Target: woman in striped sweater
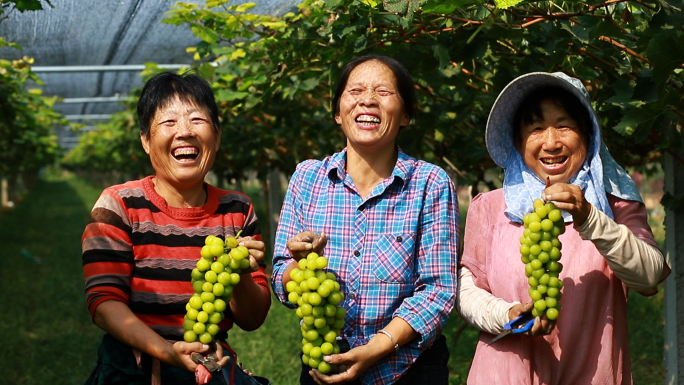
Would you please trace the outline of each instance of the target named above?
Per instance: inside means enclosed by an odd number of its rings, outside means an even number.
[[[264,321],[270,305],[270,293],[265,274],[264,249],[258,220],[249,197],[237,192],[222,190],[203,182],[212,165],[221,139],[217,107],[209,84],[196,75],[178,75],[167,72],[153,77],[144,87],[137,107],[141,141],[155,171],[154,175],[105,189],[93,208],[82,239],[87,305],[94,322],[106,332],[100,348],[97,367],[87,382],[93,384],[116,383],[137,384],[161,381],[165,384],[194,384],[197,366],[190,357],[193,352],[206,353],[210,347],[199,342],[187,343],[183,341],[183,318],[186,312],[185,306],[193,292],[190,273],[195,266],[208,234],[225,238],[243,231],[238,241],[250,250],[250,271],[242,274],[240,282],[235,288],[216,339],[225,343],[216,350],[224,375],[214,375],[211,383],[252,383],[227,355],[226,333],[235,323],[243,330],[256,330]]]

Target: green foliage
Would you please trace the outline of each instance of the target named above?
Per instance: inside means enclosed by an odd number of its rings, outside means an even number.
[[[459,184],[474,184],[483,178],[484,170],[494,166],[487,153],[483,139],[487,116],[497,95],[514,77],[533,71],[561,71],[584,80],[601,120],[604,136],[615,157],[625,166],[639,166],[658,159],[661,152],[679,148],[682,142],[665,142],[660,130],[666,120],[684,121],[681,91],[684,80],[684,19],[681,1],[608,1],[524,2],[515,6],[477,0],[360,0],[304,1],[295,12],[277,17],[249,14],[250,4],[230,5],[228,1],[211,0],[204,6],[179,3],[167,14],[166,23],[189,26],[202,41],[188,50],[195,54],[197,72],[212,82],[219,103],[223,130],[222,146],[214,170],[226,177],[240,177],[244,170],[256,170],[262,176],[273,168],[290,174],[298,162],[308,158],[320,158],[345,146],[344,137],[330,115],[332,95],[340,68],[354,57],[370,52],[391,55],[406,64],[417,85],[420,112],[412,125],[404,129],[398,140],[404,152],[440,165],[460,177]]]
[[[24,57],[23,59],[11,61],[0,59],[0,175],[5,177],[27,172],[34,172],[46,165],[53,163],[61,154],[57,139],[52,130],[54,125],[67,123],[53,108],[56,98],[42,97],[40,89],[26,89],[30,81],[42,85],[40,80],[31,70],[30,66],[33,62],[32,58]],[[0,23],[14,9],[22,11],[43,9],[39,0],[0,0]],[[17,43],[8,42],[0,36],[0,47],[21,48]]]
[[[26,90],[26,84],[30,81],[40,84],[40,80],[30,70],[31,59],[25,58],[20,60],[11,61],[0,59],[0,175],[9,176],[25,172],[35,171],[46,165],[53,163],[60,155],[60,149],[57,143],[57,139],[52,130],[53,125],[66,123],[62,118],[53,108],[55,98],[47,98],[42,96],[39,89]],[[9,45],[0,39],[0,46]]]
[[[0,16],[2,17],[4,13],[8,13],[15,9],[19,10],[21,12],[42,10],[43,6],[40,0],[0,0]],[[51,2],[48,0],[44,0],[51,8],[52,6]],[[0,22],[2,19],[1,17]]]

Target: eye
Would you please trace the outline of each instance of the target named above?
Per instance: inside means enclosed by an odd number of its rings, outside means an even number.
[[[166,126],[170,126],[168,127],[175,125],[176,121],[172,119],[168,119],[170,120],[165,120],[160,123],[160,125]]]
[[[362,93],[363,91],[363,89],[359,88],[351,88],[353,89],[349,89],[347,92],[352,95],[357,95]]]
[[[192,118],[192,123],[195,124],[200,124],[207,123],[208,121],[207,119],[199,117],[194,117],[196,118]]]
[[[389,90],[388,90],[381,89],[377,91],[377,94],[381,96],[389,96],[394,94],[395,93]]]

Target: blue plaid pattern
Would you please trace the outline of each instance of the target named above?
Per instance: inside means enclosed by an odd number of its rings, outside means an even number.
[[[409,157],[400,150],[392,175],[378,184],[364,200],[360,197],[350,176],[346,174],[346,149],[322,160],[308,160],[298,166],[290,181],[279,220],[274,250],[272,284],[275,294],[284,305],[292,307],[282,286],[282,274],[292,260],[286,245],[288,240],[302,231],[326,232],[329,240],[323,254],[329,259],[328,269],[338,276],[345,299],[342,305],[348,310],[342,335],[352,347],[363,345],[395,317],[405,319],[421,337],[400,348],[399,352],[380,360],[363,375],[362,383],[375,385],[392,383],[415,361],[422,351],[433,343],[446,322],[456,299],[456,268],[459,256],[459,223],[458,204],[452,182],[444,170],[432,164]]]

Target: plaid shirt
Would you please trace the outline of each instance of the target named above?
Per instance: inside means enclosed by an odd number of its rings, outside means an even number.
[[[417,358],[423,350],[431,345],[445,324],[454,305],[456,296],[456,268],[458,260],[459,230],[458,205],[453,185],[447,174],[439,167],[410,157],[399,150],[398,159],[391,176],[379,183],[365,199],[361,198],[351,178],[346,172],[346,149],[322,161],[310,160],[301,163],[291,178],[280,216],[274,249],[272,285],[279,300],[287,306],[292,307],[282,286],[282,275],[292,260],[286,245],[288,240],[302,231],[326,232],[328,239],[324,254],[329,260],[327,270],[337,274],[345,300],[341,305],[348,309],[342,334],[352,348],[365,344],[395,317],[401,317],[421,336],[401,347],[398,353],[387,356],[368,369],[361,379],[364,384],[389,384],[395,382]]]

